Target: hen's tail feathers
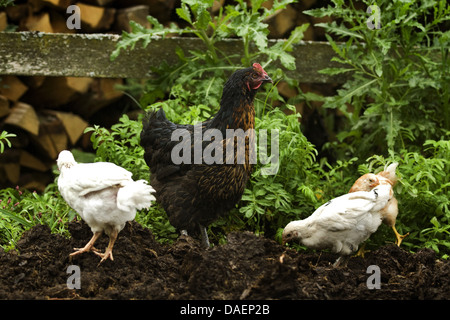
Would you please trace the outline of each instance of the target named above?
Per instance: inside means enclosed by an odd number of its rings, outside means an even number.
[[[158,121],[167,121],[167,119],[164,110],[161,108],[157,111],[152,110],[148,111],[143,120],[143,130],[147,130],[155,120]]]
[[[146,148],[153,145],[158,137],[160,137],[161,123],[169,123],[169,121],[166,117],[164,110],[161,108],[157,111],[151,110],[147,112],[143,120],[143,128],[140,135],[140,143],[142,147]]]
[[[128,211],[135,210],[139,210],[150,207],[152,202],[156,200],[152,193],[156,191],[144,180],[139,180],[137,181],[131,181],[126,184],[120,188],[117,194],[117,207],[121,210]]]

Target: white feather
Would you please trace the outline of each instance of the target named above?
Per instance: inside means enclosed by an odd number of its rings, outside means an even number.
[[[119,166],[112,163],[104,162],[90,163],[86,164],[82,163],[76,163],[71,152],[65,150],[61,152],[58,158],[57,163],[60,173],[58,180],[58,188],[62,196],[65,200],[82,218],[91,228],[93,233],[103,231],[109,235],[111,231],[115,229],[119,232],[122,230],[126,222],[134,219],[137,210],[150,207],[155,198],[152,194],[155,190],[143,180],[135,181],[132,178],[132,173]]]
[[[332,200],[318,208],[311,216],[303,220],[290,222],[285,228],[283,232],[283,238],[298,238],[304,246],[314,249],[330,249],[334,252],[343,255],[348,255],[355,251],[361,243],[370,237],[370,235],[376,231],[382,222],[382,218],[380,210],[385,207],[387,203],[392,196],[392,187],[389,185],[380,185],[369,192],[361,191],[343,195]]]

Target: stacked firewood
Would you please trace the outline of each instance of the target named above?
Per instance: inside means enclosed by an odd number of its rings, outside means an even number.
[[[85,128],[91,124],[109,125],[117,120],[119,113],[110,110],[123,98],[122,92],[115,87],[124,83],[122,79],[110,79],[63,77],[22,77],[9,75],[0,77],[0,130],[15,134],[16,138],[10,138],[13,148],[5,148],[4,153],[0,155],[0,188],[19,185],[19,187],[42,191],[52,179],[52,167],[57,156],[61,150],[77,146],[83,149],[90,149],[89,137],[83,135]],[[53,33],[120,33],[124,30],[129,31],[129,23],[131,19],[149,28],[146,16],[153,15],[164,22],[169,20],[171,12],[175,5],[175,0],[149,0],[145,1],[133,0],[32,0],[22,1],[14,1],[15,5],[0,10],[0,31],[35,31]],[[76,5],[81,22],[78,29],[68,22],[74,11],[70,5]]]
[[[116,86],[123,84],[124,79],[112,79],[32,76],[0,76],[0,132],[4,130],[15,134],[16,138],[11,138],[12,148],[7,148],[0,156],[0,188],[15,186],[41,191],[53,180],[52,167],[60,151],[68,148],[79,147],[86,150],[90,149],[90,140],[83,133],[86,127],[95,124],[107,126],[115,122],[124,109],[121,101],[128,100]],[[19,0],[14,5],[0,9],[0,31],[35,31],[53,33],[120,33],[124,30],[129,31],[129,22],[133,20],[145,26],[150,27],[146,17],[150,14],[164,24],[172,22],[181,23],[174,10],[181,4],[178,0]],[[316,40],[322,36],[320,29],[313,26],[316,21],[301,12],[317,4],[315,0],[306,0],[291,5],[285,10],[278,12],[268,21],[271,38],[282,38],[298,25],[308,22],[312,25],[305,34],[305,40]],[[212,10],[217,12],[220,7],[232,3],[233,1],[217,0]],[[80,24],[77,28],[71,19],[75,9],[79,10]],[[280,86],[280,91],[288,96],[292,93]],[[267,1],[264,5],[271,5],[271,1]]]

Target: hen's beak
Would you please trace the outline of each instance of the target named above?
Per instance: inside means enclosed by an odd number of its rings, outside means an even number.
[[[266,74],[265,74],[262,80],[264,82],[269,82],[273,83],[273,80]]]

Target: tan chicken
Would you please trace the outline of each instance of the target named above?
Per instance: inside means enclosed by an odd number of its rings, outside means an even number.
[[[357,179],[349,191],[349,193],[360,191],[370,191],[375,187],[379,185],[385,185],[389,184],[393,187],[397,183],[396,169],[399,163],[395,162],[390,165],[381,172],[377,174],[369,173],[364,175]],[[398,202],[394,195],[387,204],[381,211],[383,222],[387,225],[392,228],[396,236],[396,243],[399,247],[404,238],[409,235],[409,233],[402,235],[398,233],[395,226],[396,220],[398,213]]]

